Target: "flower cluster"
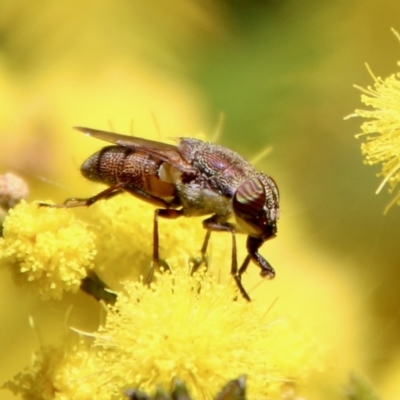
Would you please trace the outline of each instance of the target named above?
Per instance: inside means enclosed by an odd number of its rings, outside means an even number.
[[[301,388],[311,373],[324,369],[324,352],[304,325],[295,319],[278,315],[271,307],[271,299],[255,298],[250,304],[241,297],[229,272],[231,243],[226,234],[216,234],[212,236],[207,269],[190,274],[191,259],[196,256],[205,233],[200,223],[189,218],[160,222],[160,254],[167,268],[155,275],[150,285],[143,283],[151,263],[154,208],[127,195],[120,195],[108,201],[101,201],[91,207],[86,224],[77,218],[71,209],[44,207],[23,201],[10,211],[4,222],[4,237],[0,239],[0,262],[11,267],[17,280],[27,283],[44,299],[60,299],[64,291],[75,291],[97,273],[112,291],[113,301],[103,305],[106,315],[104,324],[88,333],[73,329],[60,347],[43,348],[35,354],[34,363],[4,386],[27,399],[59,400],[76,399],[124,399],[128,388],[151,394],[158,388],[170,393],[177,381],[183,381],[192,397],[198,399],[214,399],[227,381],[246,375],[248,398],[277,398],[294,395],[296,384]],[[241,243],[240,252],[246,247]]]
[[[379,175],[383,177],[382,181],[376,192],[379,193],[387,182],[390,186],[390,191],[393,192],[400,180],[400,73],[394,74],[385,79],[375,76],[370,72],[374,80],[374,86],[366,89],[357,87],[364,92],[361,97],[361,101],[366,105],[373,108],[369,110],[356,110],[355,115],[368,119],[361,126],[363,132],[356,136],[367,136],[367,140],[362,144],[361,149],[365,159],[365,163],[371,165],[378,164],[382,164],[382,168]],[[400,191],[387,208],[400,201]]]
[[[87,275],[87,270],[95,267],[93,262],[95,254],[94,234],[87,229],[87,224],[75,219],[71,211],[64,209],[56,209],[48,207],[41,207],[33,203],[27,203],[23,200],[15,208],[11,209],[3,225],[3,236],[0,240],[0,263],[10,267],[16,282],[28,285],[44,299],[60,299],[64,291],[77,292],[83,278]]]
[[[250,303],[238,297],[234,283],[228,285],[217,283],[213,274],[201,272],[192,276],[179,269],[173,273],[160,273],[149,287],[139,282],[127,282],[123,291],[119,292],[116,304],[107,308],[106,323],[93,333],[82,334],[80,342],[67,344],[61,349],[52,349],[38,355],[33,368],[19,374],[8,387],[28,398],[34,398],[34,393],[50,393],[39,398],[46,399],[99,399],[122,398],[125,388],[134,388],[151,394],[158,386],[169,392],[176,378],[184,381],[195,399],[212,399],[227,381],[242,374],[247,374],[249,398],[269,398],[279,395],[283,385],[288,382],[302,383],[311,371],[322,367],[321,355],[308,332],[298,327],[288,318],[278,318],[267,312],[267,307],[258,302]]]

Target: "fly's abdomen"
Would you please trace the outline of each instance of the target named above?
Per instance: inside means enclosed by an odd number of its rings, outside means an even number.
[[[126,155],[126,149],[115,146],[108,146],[97,152],[87,159],[81,166],[81,172],[83,176],[92,181],[103,183],[109,185],[115,185],[118,181],[118,176],[120,175]]]
[[[82,174],[88,179],[110,185],[122,183],[125,190],[129,192],[135,193],[139,190],[157,198],[165,198],[174,197],[176,193],[175,186],[171,183],[162,181],[159,177],[159,171],[162,161],[141,150],[130,149],[119,146],[110,146],[104,148],[87,159],[83,164],[81,168]]]

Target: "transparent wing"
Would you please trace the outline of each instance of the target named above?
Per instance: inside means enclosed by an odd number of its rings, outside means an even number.
[[[186,170],[190,168],[187,163],[182,157],[177,146],[165,143],[159,142],[137,137],[124,135],[111,132],[105,131],[84,127],[75,127],[73,128],[87,135],[124,147],[144,151],[155,156],[161,160],[170,164],[180,170]]]

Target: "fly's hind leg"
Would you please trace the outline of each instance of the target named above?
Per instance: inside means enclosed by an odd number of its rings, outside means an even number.
[[[95,272],[91,272],[86,277],[81,280],[81,284],[80,286],[81,290],[90,295],[99,301],[103,301],[107,304],[114,304],[116,300],[116,295],[109,291],[107,285],[99,278]],[[123,192],[123,184],[117,184],[106,189],[92,197],[86,198],[70,198],[61,204],[55,204],[39,203],[39,207],[64,208],[69,208],[85,206],[89,206],[98,201],[104,199],[108,199]]]
[[[69,208],[78,207],[89,206],[100,200],[104,199],[108,199],[117,195],[123,192],[123,184],[120,183],[115,185],[111,186],[99,193],[91,197],[87,198],[68,198],[64,203],[60,204],[55,204],[39,203],[39,207],[63,208]]]

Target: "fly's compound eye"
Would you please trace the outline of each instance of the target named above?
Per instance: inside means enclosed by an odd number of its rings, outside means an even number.
[[[232,202],[233,211],[235,215],[236,222],[240,226],[242,230],[250,236],[264,240],[272,235],[274,235],[276,230],[275,223],[272,223],[267,206],[267,194],[265,186],[261,179],[254,177],[242,183],[237,189],[233,197]]]
[[[252,219],[257,217],[263,209],[265,205],[266,201],[266,194],[264,186],[261,181],[257,178],[253,178],[246,181],[239,186],[236,191],[233,198],[233,206],[236,216],[245,219]]]

